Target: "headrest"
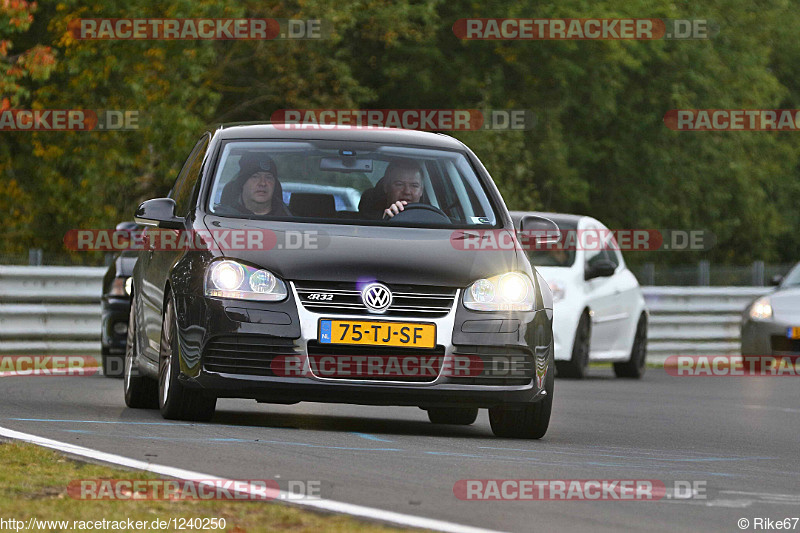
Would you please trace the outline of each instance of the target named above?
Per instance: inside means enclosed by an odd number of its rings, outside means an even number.
[[[295,216],[308,217],[332,218],[336,214],[334,194],[293,192],[290,198],[289,209]]]
[[[385,177],[379,180],[374,187],[366,190],[362,193],[358,208],[359,212],[371,212],[378,211],[382,212],[386,207],[386,194],[384,190]]]

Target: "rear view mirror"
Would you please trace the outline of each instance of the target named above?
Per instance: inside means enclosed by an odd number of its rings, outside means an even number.
[[[358,159],[354,157],[345,156],[340,158],[330,157],[332,158],[322,158],[320,162],[320,170],[325,171],[333,171],[346,173],[351,172],[364,172],[371,173],[373,166],[373,160],[369,159]]]
[[[531,245],[538,247],[549,247],[559,243],[561,239],[561,233],[556,223],[550,219],[537,215],[527,215],[521,219],[518,237],[524,248],[531,249]]]
[[[168,229],[185,229],[185,218],[174,216],[175,204],[174,199],[168,198],[157,198],[143,202],[137,209],[134,215],[134,219],[137,224]]]
[[[770,281],[772,286],[778,286],[782,283],[783,279],[783,275],[774,275],[771,279]]]

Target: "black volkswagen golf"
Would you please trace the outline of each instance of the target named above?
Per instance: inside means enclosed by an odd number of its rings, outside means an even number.
[[[293,404],[302,401],[421,407],[433,423],[466,425],[475,422],[479,408],[488,408],[493,433],[502,437],[541,438],[548,428],[553,398],[552,294],[515,242],[515,228],[499,192],[477,157],[462,143],[446,135],[393,129],[337,127],[325,130],[284,125],[232,125],[202,136],[185,162],[168,197],[144,201],[135,212],[136,222],[147,227],[131,283],[132,298],[124,371],[125,402],[131,408],[158,408],[166,419],[210,420],[218,398],[245,398],[267,403]],[[336,198],[343,187],[361,194],[357,208]],[[314,192],[284,192],[282,183],[312,183]],[[523,218],[522,229],[548,227],[547,219]]]

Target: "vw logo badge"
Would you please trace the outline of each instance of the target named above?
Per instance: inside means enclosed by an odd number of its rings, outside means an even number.
[[[386,286],[380,283],[371,283],[365,287],[361,292],[361,298],[368,311],[375,313],[383,313],[388,309],[392,302],[392,293]]]

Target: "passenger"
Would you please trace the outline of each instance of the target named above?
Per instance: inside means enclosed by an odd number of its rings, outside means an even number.
[[[236,177],[226,187],[225,196],[233,200],[233,207],[243,214],[285,216],[291,215],[282,198],[282,187],[278,177],[277,168],[273,159],[263,154],[249,153],[243,155],[239,163],[240,170]]]

